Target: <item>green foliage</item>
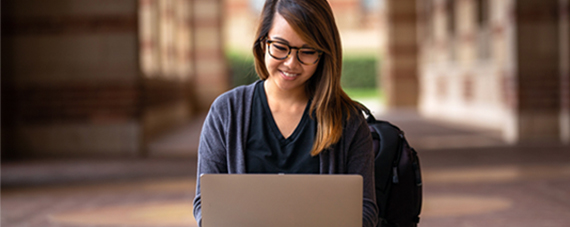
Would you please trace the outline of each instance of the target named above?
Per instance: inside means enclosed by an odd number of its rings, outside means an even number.
[[[362,103],[372,102],[377,102],[384,103],[385,99],[384,95],[381,89],[365,88],[364,89],[360,88],[351,88],[347,89],[343,89],[351,99],[358,101]]]
[[[232,85],[234,87],[241,85],[250,84],[258,79],[257,75],[255,71],[253,57],[244,54],[230,53],[227,57],[230,68],[230,73]]]
[[[376,57],[372,56],[349,56],[343,58],[343,67],[342,72],[341,83],[343,88],[366,88],[373,89],[377,88],[377,83],[376,78],[378,61]]]
[[[355,100],[362,99],[379,98],[381,95],[378,89],[374,88],[343,88],[343,89],[347,94],[350,97]]]

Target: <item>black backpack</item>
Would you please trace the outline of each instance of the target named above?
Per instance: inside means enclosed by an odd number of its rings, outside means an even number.
[[[362,105],[368,124],[372,134],[375,154],[375,180],[377,203],[379,210],[379,222],[378,226],[385,227],[415,227],[419,222],[419,215],[421,211],[422,201],[422,183],[419,159],[416,152],[408,143],[404,136],[404,132],[394,125],[386,121],[376,120],[369,110]]]

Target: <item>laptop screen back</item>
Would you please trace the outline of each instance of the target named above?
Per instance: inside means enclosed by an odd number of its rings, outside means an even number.
[[[201,185],[202,227],[253,227],[257,226],[262,227],[272,226],[277,227],[305,226],[310,227],[321,226],[336,227],[362,226],[362,177],[358,175],[338,175],[268,174],[205,174],[201,176]]]

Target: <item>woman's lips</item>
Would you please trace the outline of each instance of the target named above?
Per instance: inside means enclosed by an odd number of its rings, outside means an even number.
[[[281,71],[282,75],[286,78],[292,79],[300,75],[300,74],[293,73],[289,73],[287,72]]]

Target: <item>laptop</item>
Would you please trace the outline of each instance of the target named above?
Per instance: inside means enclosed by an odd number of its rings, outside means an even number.
[[[275,174],[203,174],[200,179],[201,187],[202,227],[292,227],[317,227],[321,226],[332,227],[362,227],[362,193],[363,181],[361,175]]]

